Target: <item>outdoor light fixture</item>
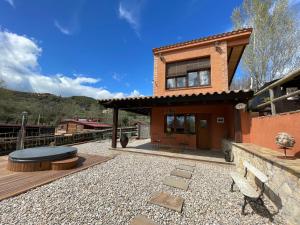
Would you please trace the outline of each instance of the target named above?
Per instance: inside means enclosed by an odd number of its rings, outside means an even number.
[[[224,52],[223,51],[221,47],[220,46],[220,42],[217,41],[214,43],[216,51],[220,53]]]
[[[162,53],[159,53],[159,57],[162,62],[165,63],[166,63],[166,62],[165,58],[160,54]]]

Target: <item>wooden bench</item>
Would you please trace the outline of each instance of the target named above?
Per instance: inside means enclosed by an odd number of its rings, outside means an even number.
[[[240,191],[244,196],[244,203],[242,207],[242,214],[244,214],[245,206],[246,208],[247,203],[251,202],[255,202],[260,204],[260,205],[264,206],[264,203],[262,199],[264,191],[265,191],[265,185],[268,181],[268,177],[263,173],[247,161],[244,161],[243,164],[245,171],[245,172],[244,176],[243,176],[236,172],[232,172],[230,173],[232,180],[231,188],[231,192],[233,192],[234,183],[238,187]],[[250,172],[261,182],[261,190],[258,190],[250,185],[247,179],[247,173]]]

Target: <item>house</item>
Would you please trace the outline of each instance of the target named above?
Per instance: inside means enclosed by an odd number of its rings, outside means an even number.
[[[118,109],[130,111],[150,116],[151,120],[150,123],[151,143],[158,143],[162,146],[167,146],[184,148],[198,150],[204,149],[221,150],[221,140],[224,138],[233,139],[240,142],[241,136],[241,126],[240,115],[238,111],[235,107],[238,103],[247,103],[249,99],[253,96],[253,92],[250,90],[231,91],[229,88],[242,55],[249,41],[250,36],[252,32],[252,28],[248,28],[165,46],[153,49],[154,65],[153,96],[129,98],[98,100],[100,104],[113,109],[113,130],[112,147],[116,148],[116,138],[118,115]]]
[[[62,120],[58,126],[57,131],[59,134],[65,133],[69,134],[76,133],[84,132],[94,130],[99,130],[108,129],[112,127],[112,125],[104,123],[101,123],[84,119],[64,119],[66,120]]]

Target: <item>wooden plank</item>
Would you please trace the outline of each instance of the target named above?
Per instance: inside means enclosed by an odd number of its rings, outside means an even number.
[[[88,168],[95,165],[105,162],[111,159],[111,157],[107,157],[96,155],[78,154],[81,160],[76,168],[68,170],[61,170],[57,171],[53,170],[42,171],[32,172],[13,172],[7,173],[5,168],[0,169],[0,201],[7,198],[26,192],[29,190],[51,182],[58,179],[63,177],[80,171]]]

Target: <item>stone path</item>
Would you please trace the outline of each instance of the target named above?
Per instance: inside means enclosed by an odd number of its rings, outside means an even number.
[[[185,170],[191,172],[192,172],[194,171],[194,167],[192,166],[180,164],[181,165],[177,165],[176,168],[176,169]]]
[[[181,213],[184,200],[182,197],[177,196],[173,196],[168,193],[164,192],[160,192],[155,194],[154,194],[149,201],[150,203],[154,204],[167,208],[174,210]]]
[[[192,167],[195,167],[196,165],[196,163],[191,161],[187,161],[187,162],[182,163],[179,165],[184,165]]]
[[[169,174],[172,176],[166,176],[163,181],[163,184],[176,188],[178,188],[187,191],[189,186],[189,181],[188,183],[187,179],[191,179],[192,175],[192,171],[193,172],[196,165],[195,162],[188,161],[188,162],[183,163],[175,166],[176,168]],[[171,194],[164,192],[158,192],[160,193],[156,193],[150,198],[149,203],[153,204],[173,210],[181,213],[182,211],[184,199],[182,197],[178,196],[172,196]],[[137,217],[133,219],[130,225],[151,225],[154,223],[153,222],[142,216],[137,216]]]
[[[132,221],[131,219],[130,225],[157,225],[156,223],[144,216],[140,215],[136,216]]]
[[[191,179],[192,175],[192,174],[191,172],[177,169],[174,169],[171,173],[172,176],[183,177],[181,178]]]
[[[181,189],[187,191],[188,189],[189,184],[185,179],[177,177],[169,176],[167,176],[163,181],[164,184],[169,186]]]

